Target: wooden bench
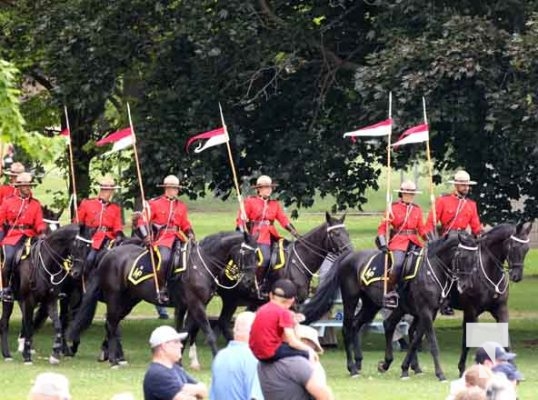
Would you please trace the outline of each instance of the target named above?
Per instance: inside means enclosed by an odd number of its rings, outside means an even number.
[[[318,330],[318,337],[324,337],[326,328],[332,328],[341,329],[343,326],[343,321],[334,319],[328,319],[324,320],[319,320],[309,325]],[[381,334],[385,334],[384,333],[383,321],[372,321],[367,327],[368,331]],[[406,321],[401,321],[396,328],[399,333],[405,337],[408,333],[409,325]]]

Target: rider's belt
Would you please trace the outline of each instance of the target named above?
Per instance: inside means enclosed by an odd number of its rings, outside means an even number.
[[[264,226],[273,225],[274,223],[274,221],[266,220],[262,220],[258,221],[252,221],[250,222],[256,225],[260,225]]]
[[[451,229],[444,231],[444,234],[447,234],[453,232],[459,233],[460,232],[466,232],[466,230],[464,229]]]
[[[34,227],[30,225],[26,225],[24,224],[22,225],[15,225],[11,227],[11,229],[15,229],[22,230],[31,229]]]
[[[97,227],[97,231],[107,232],[111,232],[113,230],[112,228],[104,227],[103,226],[98,228]]]
[[[179,229],[177,226],[167,226],[162,229],[162,230],[167,231],[172,231],[176,232],[180,230]]]
[[[413,229],[403,229],[405,230],[401,230],[395,231],[397,230],[392,230],[391,233],[392,236],[397,234],[400,235],[415,235],[417,234],[417,230]]]

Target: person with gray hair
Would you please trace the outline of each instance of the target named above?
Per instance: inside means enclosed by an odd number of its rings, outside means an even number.
[[[222,399],[233,400],[238,400],[263,399],[260,384],[258,379],[257,370],[258,361],[254,356],[249,347],[249,340],[251,327],[255,317],[255,313],[246,311],[237,315],[234,325],[234,339],[228,343],[227,347],[218,352],[213,361],[212,368],[212,380],[209,396],[210,400],[218,400]]]
[[[30,391],[28,399],[31,400],[70,400],[71,396],[69,390],[69,381],[67,377],[62,374],[51,372],[47,372],[38,374]]]

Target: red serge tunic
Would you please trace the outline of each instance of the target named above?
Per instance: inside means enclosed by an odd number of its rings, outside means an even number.
[[[110,202],[106,202],[98,198],[84,199],[78,209],[79,224],[80,223],[91,229],[97,229],[92,237],[92,248],[96,250],[100,249],[105,238],[112,240],[115,238],[115,235],[123,230],[123,225],[121,219],[121,208],[118,204]]]
[[[149,201],[149,205],[151,213],[150,218],[150,223],[163,226],[155,240],[154,245],[172,248],[174,241],[177,239],[185,243],[186,239],[186,233],[193,228],[188,218],[188,211],[186,205],[178,199],[170,199],[163,195]]]
[[[271,244],[271,238],[278,239],[281,237],[274,225],[276,219],[283,228],[289,225],[289,221],[280,204],[277,200],[265,200],[258,196],[251,196],[245,200],[245,211],[247,219],[252,225],[250,233],[254,236],[257,232],[259,235],[257,242],[261,244]],[[239,210],[237,220],[237,226],[241,226],[241,216]]]
[[[440,196],[436,201],[435,205],[437,222],[441,224],[443,236],[451,230],[465,230],[469,225],[473,234],[479,234],[481,231],[481,225],[476,204],[473,200],[459,196],[455,193]],[[433,221],[433,214],[430,210],[426,225],[426,231],[429,232],[435,229]]]
[[[413,203],[406,204],[401,200],[392,204],[389,224],[392,228],[388,248],[392,251],[407,251],[409,240],[418,246],[422,247],[422,244],[418,236],[424,237],[425,233],[425,228],[423,222],[423,215],[420,206]],[[386,236],[386,219],[383,219],[378,228],[378,235]]]
[[[17,194],[17,190],[14,186],[10,185],[4,185],[0,186],[0,205],[2,204],[3,200],[7,198]]]
[[[43,220],[42,210],[40,202],[31,196],[24,198],[18,195],[5,198],[0,207],[0,230],[3,230],[4,224],[8,225],[8,229],[2,242],[3,245],[14,245],[19,241],[22,236],[33,237],[45,231],[46,225]]]

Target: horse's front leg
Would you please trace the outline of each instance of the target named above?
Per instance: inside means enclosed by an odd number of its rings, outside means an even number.
[[[465,371],[466,361],[468,354],[469,349],[466,343],[466,327],[467,323],[473,323],[477,321],[477,317],[475,309],[468,306],[464,308],[464,316],[462,324],[461,350],[460,357],[458,364],[458,368],[460,376],[461,377]]]
[[[25,364],[30,365],[32,364],[31,352],[33,336],[33,324],[34,312],[35,304],[31,296],[29,296],[20,302],[21,306],[22,320],[22,329],[24,340],[24,345],[22,354],[23,358]]]
[[[9,342],[8,338],[9,328],[9,321],[13,310],[14,304],[13,302],[2,301],[2,315],[0,321],[0,327],[2,346],[2,353],[5,361],[11,361],[12,359],[9,349]]]
[[[53,323],[54,333],[54,338],[53,342],[52,353],[49,359],[50,364],[58,364],[60,361],[63,340],[62,327],[60,319],[58,314],[57,303],[55,298],[48,301],[48,313]]]
[[[394,332],[399,322],[404,314],[402,307],[398,307],[397,309],[393,310],[387,318],[383,322],[386,349],[385,347],[385,356],[384,361],[380,361],[378,364],[378,371],[382,373],[386,372],[390,367],[392,363],[394,358],[393,353],[393,340]]]
[[[204,333],[206,337],[206,340],[212,352],[213,356],[215,356],[218,350],[215,336],[208,319],[205,308],[205,302],[200,299],[195,292],[195,288],[187,287],[184,287],[185,303],[188,304],[188,310],[189,316],[193,321]]]

